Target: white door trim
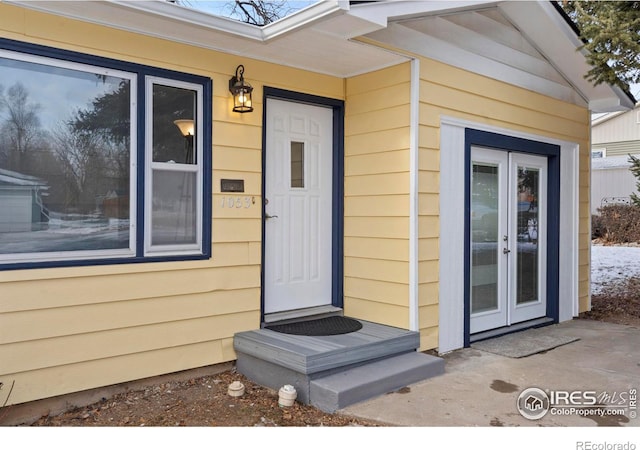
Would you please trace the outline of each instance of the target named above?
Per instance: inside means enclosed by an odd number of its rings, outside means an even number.
[[[420,77],[420,59],[411,59],[411,93],[410,142],[410,200],[409,251],[409,330],[418,332],[420,328],[419,321],[419,211],[419,137]]]
[[[509,136],[533,140],[560,146],[560,202],[559,321],[569,320],[578,312],[578,263],[579,195],[577,183],[579,172],[579,147],[577,143],[482,124],[442,115],[440,126],[440,250],[439,291],[439,352],[444,353],[464,346],[464,212],[463,204],[465,184],[465,127]]]

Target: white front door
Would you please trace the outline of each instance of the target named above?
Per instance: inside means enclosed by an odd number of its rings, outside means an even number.
[[[471,160],[470,281],[470,334],[506,326],[546,316],[547,240],[547,157],[472,147]]]
[[[267,118],[265,168],[265,205],[264,314],[332,304],[332,237],[333,113],[331,108],[310,105],[274,99],[267,99]]]

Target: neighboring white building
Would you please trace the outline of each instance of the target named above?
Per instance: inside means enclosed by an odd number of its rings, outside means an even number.
[[[623,203],[629,203],[631,193],[636,192],[636,179],[630,171],[629,154],[640,154],[640,106],[636,105],[631,111],[607,113],[592,120],[592,172],[591,211],[594,215],[600,207],[608,204]]]
[[[33,231],[42,227],[44,207],[41,200],[42,191],[48,189],[47,183],[35,177],[8,170],[0,169],[0,209],[3,213],[0,217],[0,233],[11,232]]]

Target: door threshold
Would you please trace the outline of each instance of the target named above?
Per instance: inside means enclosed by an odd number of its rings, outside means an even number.
[[[283,324],[289,322],[297,321],[303,318],[310,320],[336,315],[343,315],[343,309],[330,305],[324,305],[316,307],[298,309],[266,314],[264,316],[263,324],[267,324],[272,325],[276,323]]]
[[[513,325],[494,329],[476,333],[470,336],[469,342],[472,343],[496,337],[531,328],[537,328],[555,323],[554,318],[545,317],[540,318],[518,323]]]

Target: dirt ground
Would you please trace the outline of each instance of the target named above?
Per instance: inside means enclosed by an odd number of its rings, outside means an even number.
[[[169,382],[149,386],[140,390],[125,392],[91,405],[51,417],[43,417],[31,425],[36,426],[166,426],[170,427],[187,426],[214,427],[280,427],[284,426],[305,427],[329,426],[333,427],[350,426],[378,426],[382,425],[337,414],[327,414],[313,407],[296,402],[290,407],[279,407],[278,402],[278,393],[271,389],[256,385],[234,370],[215,375],[178,382]],[[235,381],[239,381],[245,385],[245,394],[239,398],[228,395],[228,386]]]
[[[606,286],[602,293],[596,295],[592,295],[592,307],[591,311],[580,314],[580,318],[596,320],[628,325],[640,326],[640,278],[633,277],[623,281],[612,282]]]
[[[33,423],[34,426],[116,426],[128,427],[151,426],[258,427],[381,426],[385,424],[370,422],[338,414],[326,414],[316,408],[298,403],[290,407],[279,407],[277,392],[252,383],[240,374],[230,370],[216,375],[182,381],[168,382],[149,386],[140,390],[134,390],[103,399],[99,402],[55,416],[46,416]],[[604,294],[594,295],[592,299],[592,311],[582,314],[580,318],[640,326],[640,278],[633,278],[626,281],[611,284]],[[244,384],[246,392],[242,397],[230,397],[227,392],[229,384],[237,380]]]

